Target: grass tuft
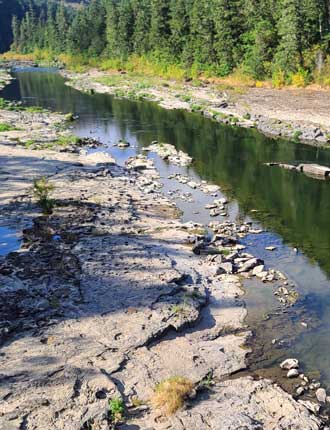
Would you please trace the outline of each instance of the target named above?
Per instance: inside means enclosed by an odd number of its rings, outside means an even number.
[[[154,394],[151,400],[152,405],[157,408],[161,409],[163,413],[167,416],[173,415],[177,410],[183,407],[185,400],[193,391],[194,387],[194,383],[187,378],[178,376],[174,376],[163,381],[156,386]]]

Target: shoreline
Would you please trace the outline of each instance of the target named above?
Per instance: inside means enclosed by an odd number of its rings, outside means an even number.
[[[106,402],[115,396],[124,399],[131,425],[160,429],[171,424],[176,429],[200,429],[207,424],[210,428],[236,429],[238,423],[252,429],[256,419],[264,423],[266,429],[291,428],[311,430],[324,428],[322,422],[307,411],[309,406],[296,401],[270,381],[243,377],[228,381],[227,377],[244,369],[247,350],[244,345],[250,333],[244,322],[246,311],[242,303],[242,292],[238,275],[224,272],[232,260],[216,255],[206,255],[194,248],[197,239],[205,244],[206,252],[210,245],[200,233],[200,225],[180,222],[174,203],[157,190],[158,174],[152,162],[140,157],[133,157],[122,169],[106,154],[98,153],[90,155],[45,149],[34,150],[17,146],[1,133],[0,159],[16,159],[16,166],[6,164],[6,194],[2,196],[2,224],[14,224],[19,218],[23,234],[22,249],[1,259],[1,278],[6,286],[4,316],[1,327],[6,339],[0,366],[11,388],[0,395],[7,400],[3,418],[11,422],[24,423],[26,430],[37,424],[71,430],[72,422],[88,425],[93,421],[103,428],[110,428]],[[189,378],[198,386],[211,374],[211,388],[199,389],[189,403],[189,409],[181,410],[168,420],[151,408],[147,401],[157,383],[166,378],[180,374]],[[53,215],[43,217],[31,194],[32,178],[47,174],[55,188],[53,197],[56,202]],[[240,232],[241,225],[223,232],[225,222],[215,226],[220,246],[233,253],[238,242],[233,246],[226,244],[227,237]],[[146,183],[155,184],[154,193],[144,193]],[[31,377],[25,378],[17,374],[17,368],[31,373]],[[60,383],[66,396],[58,396],[57,388]],[[42,113],[48,116],[52,128],[57,120],[51,123],[54,114]],[[250,256],[238,264],[246,263],[254,257]],[[125,428],[125,423],[117,425],[118,429]],[[29,171],[28,166],[34,166],[33,174]],[[19,382],[19,389],[10,380]]]
[[[280,90],[263,88],[227,89],[218,89],[216,85],[201,83],[201,87],[195,87],[188,83],[182,83],[126,74],[110,73],[93,70],[83,73],[71,72],[63,69],[59,71],[67,80],[67,84],[83,92],[109,94],[122,98],[151,101],[166,109],[179,109],[199,113],[205,117],[227,125],[256,129],[267,137],[284,139],[320,147],[328,147],[330,140],[330,106],[328,100],[329,91],[317,91],[318,97],[323,100],[314,107],[316,113],[324,101],[323,110],[316,114],[318,121],[312,122],[310,118],[313,107],[311,103],[310,94],[311,90],[287,89]],[[298,103],[300,111],[296,110]]]

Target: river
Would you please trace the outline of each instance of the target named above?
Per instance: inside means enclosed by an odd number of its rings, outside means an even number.
[[[182,173],[218,184],[226,196],[231,199],[229,214],[232,220],[252,220],[256,226],[261,226],[266,233],[246,237],[243,242],[255,256],[263,258],[267,266],[282,270],[295,285],[300,297],[296,304],[285,313],[274,296],[274,287],[253,281],[245,281],[245,301],[248,311],[247,323],[251,326],[255,335],[252,341],[255,351],[250,358],[251,371],[276,373],[280,359],[294,356],[300,359],[306,372],[319,371],[323,383],[330,389],[330,182],[313,179],[295,172],[264,166],[265,162],[278,161],[289,163],[314,162],[330,166],[330,150],[266,137],[255,130],[250,130],[222,125],[196,114],[175,110],[164,110],[152,102],[132,101],[99,94],[92,95],[84,94],[66,85],[64,80],[56,71],[48,69],[17,69],[14,73],[15,79],[1,92],[0,96],[12,100],[19,100],[28,105],[37,105],[51,110],[76,113],[80,117],[73,125],[73,133],[80,136],[89,136],[99,139],[120,164],[124,163],[127,158],[138,153],[153,140],[170,143],[192,156],[195,161],[192,168],[183,168],[168,165],[154,154],[150,154],[160,171],[165,193],[172,192],[177,189],[185,193],[192,192],[191,198],[174,198],[178,205],[183,211],[183,219],[206,223],[210,220],[208,211],[204,209],[205,204],[210,202],[210,197],[166,178],[172,173]],[[123,151],[112,145],[124,138],[131,143],[131,147]],[[274,252],[264,250],[269,245],[277,246]]]

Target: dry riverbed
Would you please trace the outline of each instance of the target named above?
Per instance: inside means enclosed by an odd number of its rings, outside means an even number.
[[[101,152],[89,155],[84,150],[51,146],[38,137],[39,131],[30,124],[40,123],[40,135],[45,127],[52,136],[63,132],[66,117],[46,112],[22,112],[0,111],[0,115],[21,129],[25,139],[39,142],[37,148],[21,144],[5,132],[0,132],[0,225],[16,228],[21,235],[21,249],[0,258],[0,381],[0,429],[116,430],[155,429],[195,430],[208,429],[235,430],[326,429],[316,400],[298,401],[269,380],[236,375],[245,368],[249,350],[245,345],[251,333],[244,323],[246,312],[243,301],[242,277],[252,275],[271,283],[282,274],[265,270],[261,262],[245,254],[238,239],[249,231],[249,226],[215,222],[210,227],[214,232],[213,242],[209,242],[201,225],[181,222],[179,213],[173,202],[163,195],[157,186],[159,175],[150,159],[138,157],[128,160],[126,167],[119,167],[110,156]],[[162,409],[155,401],[156,384],[177,382],[180,376],[190,387],[182,406],[172,415],[166,414],[168,396]],[[51,215],[43,215],[32,193],[33,178],[47,176],[54,189],[51,196],[55,203]],[[300,373],[298,363],[292,362],[282,372]],[[285,301],[290,293],[288,288],[280,297]],[[203,184],[205,192],[217,193]]]
[[[222,123],[248,128],[255,128],[269,136],[286,138],[297,142],[301,141],[315,146],[326,146],[330,141],[330,118],[329,91],[322,91],[298,89],[286,89],[280,90],[263,88],[223,89],[221,85],[207,83],[200,81],[198,86],[194,86],[194,82],[184,84],[172,81],[118,73],[108,73],[92,70],[85,73],[61,72],[68,80],[68,84],[80,90],[91,93],[96,92],[112,94],[116,96],[139,100],[153,100],[166,109],[181,109],[198,112],[207,117]]]

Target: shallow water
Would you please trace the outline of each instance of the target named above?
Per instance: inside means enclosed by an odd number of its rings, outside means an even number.
[[[20,240],[18,236],[18,234],[16,230],[12,228],[0,226],[0,256],[4,256],[11,252],[18,250],[20,246]]]
[[[273,287],[251,281],[246,283],[246,303],[248,310],[248,322],[256,332],[256,341],[264,346],[258,356],[253,358],[259,361],[252,367],[265,366],[277,366],[280,359],[291,354],[300,358],[307,370],[320,369],[323,381],[330,387],[330,280],[330,182],[312,179],[298,173],[265,166],[264,162],[277,161],[292,163],[303,161],[330,165],[330,150],[268,138],[255,131],[221,125],[198,114],[165,110],[150,102],[135,102],[117,99],[108,95],[89,95],[81,93],[65,85],[63,77],[50,70],[16,70],[15,75],[16,79],[2,91],[1,96],[9,99],[20,100],[29,105],[39,105],[53,110],[78,114],[80,119],[75,122],[73,132],[80,136],[90,136],[98,139],[107,145],[106,149],[121,163],[155,140],[172,143],[195,158],[194,167],[182,168],[168,165],[154,154],[150,154],[160,171],[165,192],[177,189],[186,192],[192,192],[188,187],[167,179],[168,175],[174,172],[186,173],[197,179],[205,179],[220,185],[225,194],[232,198],[230,206],[230,217],[237,220],[251,219],[268,231],[261,235],[251,235],[243,240],[253,254],[264,259],[267,266],[281,269],[293,281],[300,296],[299,301],[288,314],[283,314],[273,294]],[[184,212],[183,219],[207,223],[210,219],[204,205],[214,199],[198,191],[193,191],[193,202],[177,200],[178,205]],[[132,146],[124,151],[112,146],[120,139],[127,139]],[[281,348],[271,343],[272,338],[286,339]],[[260,319],[267,313],[274,314],[280,314],[260,323]],[[274,252],[265,251],[265,247],[271,245],[278,246]],[[303,320],[308,322],[307,328],[300,325]]]

